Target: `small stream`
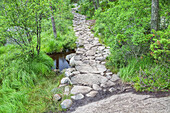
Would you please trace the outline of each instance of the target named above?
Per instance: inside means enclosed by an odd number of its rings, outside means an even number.
[[[52,69],[59,69],[61,71],[64,69],[66,69],[70,67],[69,62],[65,59],[68,54],[75,53],[75,51],[73,50],[69,51],[71,50],[67,50],[66,52],[57,53],[47,54],[53,59],[54,63],[54,67],[53,65]]]

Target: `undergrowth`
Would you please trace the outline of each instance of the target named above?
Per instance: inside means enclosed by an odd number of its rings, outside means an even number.
[[[96,21],[96,22],[92,30],[95,32],[95,36],[99,37],[101,42],[105,44],[110,47],[111,54],[107,59],[106,66],[111,69],[115,73],[120,72],[120,77],[125,81],[131,82],[134,87],[137,91],[148,91],[152,92],[163,91],[169,91],[170,87],[170,83],[169,82],[170,78],[169,65],[170,46],[169,39],[170,35],[169,18],[170,13],[168,9],[169,6],[167,1],[159,0],[160,10],[160,27],[159,31],[151,30],[151,0],[112,0],[114,1],[102,0],[100,2],[100,7],[96,10],[95,10],[93,1],[91,3],[87,0],[84,1],[80,1],[81,6],[79,9],[80,13],[87,15],[87,17]]]

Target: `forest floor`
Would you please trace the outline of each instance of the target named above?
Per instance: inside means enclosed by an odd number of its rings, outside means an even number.
[[[161,92],[157,93],[147,93],[145,92],[141,93],[137,92],[132,88],[130,84],[123,83],[117,74],[113,74],[110,70],[105,67],[105,61],[106,57],[110,54],[109,47],[105,47],[102,43],[101,45],[98,38],[97,38],[91,33],[90,26],[94,21],[87,21],[85,16],[77,13],[76,14],[77,8],[73,8],[73,12],[74,16],[73,24],[75,33],[78,38],[77,43],[78,47],[76,50],[76,54],[70,57],[70,65],[74,68],[67,69],[65,73],[69,77],[70,81],[73,85],[71,92],[74,96],[72,96],[73,103],[66,113],[111,113],[119,112],[124,113],[170,113],[170,92],[164,93]]]

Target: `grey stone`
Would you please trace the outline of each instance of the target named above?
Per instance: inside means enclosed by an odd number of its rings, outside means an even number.
[[[110,87],[116,85],[115,83],[109,80],[109,81],[106,82],[101,84],[100,86],[104,88]]]
[[[95,90],[102,90],[102,88],[97,84],[93,84],[92,88]]]
[[[64,84],[71,83],[70,79],[67,77],[63,78],[62,77],[61,84]]]
[[[69,95],[70,91],[70,90],[69,86],[66,86],[64,90],[64,94],[67,95]]]
[[[97,95],[98,91],[92,91],[87,94],[85,95],[88,97],[95,97]]]
[[[104,57],[96,57],[95,60],[102,61],[106,60],[105,59]]]
[[[112,87],[112,88],[109,89],[110,92],[114,92],[118,90],[116,89]]]
[[[110,76],[114,73],[110,72],[106,72],[106,75],[110,75]]]
[[[71,73],[73,73],[73,75],[77,75],[81,73],[79,71],[75,71]]]
[[[75,61],[74,56],[70,59],[69,65],[70,63],[70,66],[74,67],[76,65]]]
[[[71,99],[67,99],[65,100],[61,103],[61,105],[62,109],[66,109],[71,107],[72,103],[73,103]]]
[[[74,84],[79,84],[88,85],[93,86],[91,85],[96,84],[105,83],[108,79],[107,78],[98,74],[81,74],[74,76],[71,78],[71,82]]]
[[[68,55],[67,54],[66,59],[68,61],[70,61],[71,58],[77,54],[73,53]]]
[[[95,55],[95,51],[96,53],[95,49],[93,49],[86,52],[87,57],[88,56],[92,56]]]
[[[56,93],[53,97],[53,101],[55,102],[59,102],[57,101],[61,100],[61,95],[57,94]]]
[[[100,51],[104,50],[105,48],[105,46],[99,46],[98,49]]]
[[[84,95],[80,93],[81,94],[77,94],[73,96],[70,97],[75,100],[80,100],[84,98]]]
[[[105,66],[103,65],[97,65],[97,67],[98,71],[103,72],[105,72],[107,70]]]
[[[71,94],[77,94],[81,93],[84,94],[89,92],[93,89],[91,87],[85,86],[73,86],[73,88],[71,90]]]
[[[115,74],[113,74],[111,79],[110,80],[114,82],[120,80],[120,78]]]

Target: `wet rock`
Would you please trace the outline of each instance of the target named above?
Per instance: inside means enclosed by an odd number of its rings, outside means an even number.
[[[95,90],[102,90],[102,88],[97,84],[93,84],[92,88]]]
[[[76,62],[74,58],[74,55],[70,60],[69,64],[70,64],[71,67],[73,67],[77,64],[74,62]]]
[[[87,94],[85,95],[88,97],[95,97],[96,96],[98,92],[96,91],[92,91]]]
[[[70,61],[71,58],[77,54],[73,53],[68,55],[67,54],[66,59],[68,61]]]
[[[57,101],[61,100],[61,95],[59,94],[55,94],[53,97],[53,101],[55,102],[59,102]]]
[[[66,109],[71,107],[72,103],[73,103],[71,99],[67,99],[65,100],[61,103],[61,105],[62,109]]]
[[[81,94],[77,94],[73,96],[70,97],[75,100],[80,100],[84,98],[84,95],[80,93]]]
[[[89,92],[93,89],[91,87],[85,86],[74,86],[71,90],[71,94],[77,94],[81,93],[84,94]]]

